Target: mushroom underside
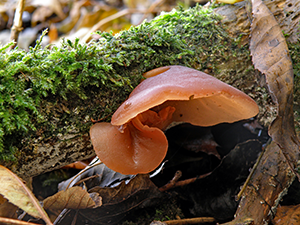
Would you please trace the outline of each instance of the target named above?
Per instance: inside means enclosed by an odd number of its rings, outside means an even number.
[[[148,173],[155,169],[163,160],[167,152],[168,144],[166,137],[161,129],[169,124],[175,109],[172,107],[167,107],[157,113],[150,110],[140,114],[128,123],[120,127],[111,125],[110,123],[97,123],[92,126],[90,132],[91,139],[96,153],[100,160],[113,170],[125,174]]]
[[[120,126],[115,126],[108,123],[96,123],[91,129],[91,139],[98,157],[110,168],[123,174],[127,174],[148,173],[155,169],[163,160],[167,151],[168,143],[163,131],[173,121],[190,123],[194,125],[203,126],[210,126],[225,122],[234,122],[240,120],[245,119],[245,113],[246,109],[239,107],[238,103],[221,95],[198,99],[194,99],[187,101],[167,101],[161,105],[140,114],[124,125]],[[249,112],[249,118],[253,116],[253,113]]]
[[[239,90],[226,84],[211,76],[202,72],[189,68],[181,66],[168,66],[155,69],[146,73],[147,79],[141,82],[132,92],[129,97],[117,110],[112,117],[111,124],[107,123],[102,123],[93,125],[90,132],[93,145],[98,157],[110,168],[120,173],[127,174],[147,173],[155,169],[163,160],[166,154],[168,146],[167,140],[163,132],[171,122],[185,122],[204,127],[211,126],[221,123],[230,123],[253,117],[259,112],[258,107],[254,100]]]

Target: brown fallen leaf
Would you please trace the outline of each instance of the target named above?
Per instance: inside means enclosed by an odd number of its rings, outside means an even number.
[[[62,210],[66,208],[69,209],[82,209],[93,208],[98,207],[102,205],[102,199],[97,193],[93,193],[93,195],[90,194],[85,190],[81,187],[77,186],[74,186],[64,191],[60,191],[54,195],[47,198],[43,201],[45,210],[46,209],[55,210]]]
[[[262,157],[242,198],[235,216],[235,220],[226,224],[247,224],[248,222],[255,225],[265,224],[273,217],[277,204],[281,199],[287,189],[298,174],[296,171],[299,158],[299,141],[297,138],[294,127],[293,106],[293,68],[286,42],[281,30],[276,20],[270,11],[261,0],[252,0],[252,4],[253,20],[251,26],[251,36],[250,47],[252,58],[255,68],[265,75],[268,88],[273,101],[277,104],[277,116],[271,124],[269,128],[269,133],[273,140],[270,145],[266,148],[265,153]]]
[[[60,19],[64,19],[66,17],[63,11],[63,7],[60,1],[58,0],[51,0],[47,1],[43,0],[34,0],[36,1],[32,1],[31,5],[37,7],[46,7],[52,10],[52,12],[56,14]]]
[[[299,157],[299,146],[300,144],[295,132],[294,126],[293,105],[293,89],[294,77],[292,63],[287,44],[280,28],[276,20],[267,7],[263,4],[261,0],[252,0],[253,8],[253,19],[251,27],[251,37],[250,48],[254,65],[256,69],[265,74],[269,92],[273,100],[277,105],[277,117],[272,123],[269,128],[269,133],[272,138],[278,145],[289,162],[294,172],[296,170]],[[300,178],[300,175],[295,174]]]
[[[0,194],[1,194],[12,203],[20,208],[32,216],[36,218],[42,218],[46,223],[48,225],[52,224],[46,213],[41,206],[38,201],[28,187],[24,184],[22,180],[12,172],[6,168],[0,165]]]
[[[1,195],[0,196],[0,217],[15,218],[17,218],[17,211],[18,207],[12,204],[6,199]]]
[[[55,25],[57,30],[62,33],[67,33],[71,31],[76,24],[80,18],[81,14],[80,12],[82,7],[87,4],[88,4],[89,1],[85,0],[80,0],[82,1],[77,1],[73,3],[71,10],[70,8],[69,16],[65,19],[59,23]]]
[[[92,221],[103,222],[112,220],[116,221],[124,217],[127,212],[142,205],[148,200],[157,198],[162,196],[162,194],[155,185],[151,181],[148,174],[142,175],[139,174],[134,178],[126,185],[124,181],[118,186],[114,188],[102,188],[96,187],[90,190],[99,194],[103,199],[103,206],[95,209],[87,210],[80,212],[84,217],[88,218]]]
[[[277,212],[275,217],[272,222],[273,224],[274,225],[295,225],[300,224],[300,205],[292,205],[290,206],[280,206],[277,208]]]
[[[94,187],[88,191],[91,192],[98,193],[102,198],[102,204],[100,207],[89,209],[84,209],[78,210],[77,220],[76,224],[83,224],[87,219],[92,224],[117,224],[130,210],[149,205],[151,200],[159,198],[163,196],[163,195],[153,183],[150,179],[148,173],[143,175],[138,175],[135,177],[127,184],[123,182],[119,185],[113,188],[108,188]],[[71,216],[63,214],[59,216],[60,220],[56,224],[58,225],[71,224],[74,218],[72,211],[74,214],[74,209],[67,213],[71,215]]]
[[[53,10],[47,6],[42,6],[38,8],[33,12],[32,16],[32,20],[31,21],[32,27],[35,27],[38,23],[43,22],[45,22],[47,19],[48,18],[53,14]]]
[[[85,185],[87,189],[88,190],[96,186],[103,187],[114,187],[116,186],[123,181],[127,180],[128,181],[133,177],[135,176],[131,175],[124,175],[116,172],[110,169],[97,158],[95,158],[90,164],[90,165],[73,177],[72,177],[65,181],[61,182],[58,186],[58,190],[65,190],[73,186],[78,186],[84,182]]]

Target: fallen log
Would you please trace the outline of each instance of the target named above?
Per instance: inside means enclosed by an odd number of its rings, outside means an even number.
[[[5,62],[0,69],[3,78],[7,74],[21,82],[19,91],[26,92],[26,105],[18,105],[18,99],[14,99],[13,103],[9,102],[4,109],[14,113],[11,119],[8,115],[3,126],[1,158],[1,164],[11,169],[23,178],[30,177],[59,168],[74,161],[88,158],[94,155],[88,133],[89,128],[92,124],[91,119],[97,120],[108,121],[116,108],[126,99],[130,92],[142,79],[142,73],[154,68],[167,65],[183,65],[195,68],[215,76],[221,80],[238,88],[254,98],[259,105],[260,111],[259,118],[264,125],[268,125],[276,116],[275,107],[267,91],[264,77],[253,68],[248,47],[250,24],[244,2],[236,5],[226,5],[215,9],[216,15],[209,9],[197,7],[185,11],[181,9],[164,14],[147,23],[134,27],[115,36],[104,32],[98,42],[81,45],[77,42],[63,41],[60,47],[55,47],[42,49],[39,45],[27,52],[18,49],[5,53],[6,47],[2,48],[1,60]],[[299,46],[295,42],[297,38],[298,27],[295,21],[299,21],[300,8],[298,3],[291,1],[264,1],[277,18],[292,48],[290,52],[295,64],[295,71],[299,73],[296,56],[299,51]],[[9,160],[13,151],[14,162]],[[16,96],[20,93],[11,92]],[[296,78],[296,88],[299,82]],[[296,110],[298,100],[296,95]]]

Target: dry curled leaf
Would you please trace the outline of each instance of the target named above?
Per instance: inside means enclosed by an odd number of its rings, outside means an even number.
[[[160,198],[162,194],[158,189],[152,182],[149,177],[146,173],[145,175],[138,175],[134,178],[127,184],[123,181],[121,184],[116,187],[112,188],[104,187],[106,188],[97,187],[90,189],[89,192],[98,193],[102,198],[102,204],[100,207],[91,209],[83,209],[78,211],[79,213],[76,224],[82,224],[84,221],[89,220],[91,224],[117,224],[130,210],[135,209],[142,206],[147,206],[150,202],[149,200]],[[73,216],[64,215],[60,215],[60,219],[56,225],[65,224],[70,224],[69,220],[73,221]],[[73,211],[67,212],[72,215]]]
[[[277,208],[277,212],[275,217],[273,221],[271,222],[275,225],[293,225],[300,224],[300,205],[293,205],[291,206],[280,206]]]
[[[261,159],[241,200],[234,220],[226,225],[239,223],[246,224],[246,220],[256,225],[267,223],[273,215],[273,209],[276,209],[276,204],[280,201],[286,190],[292,182],[295,175],[300,176],[295,172],[299,158],[299,142],[296,136],[294,127],[293,106],[293,69],[286,42],[281,30],[276,20],[270,11],[261,0],[252,0],[253,20],[251,26],[251,36],[250,47],[252,58],[255,68],[265,75],[268,88],[273,101],[277,104],[277,116],[269,128],[269,133],[273,140],[270,145],[266,148],[265,152]]]
[[[117,222],[125,216],[125,214],[134,208],[136,208],[144,203],[148,200],[158,198],[162,195],[158,188],[154,185],[150,179],[148,174],[144,175],[138,175],[134,178],[126,185],[124,181],[118,186],[114,188],[104,188],[96,187],[90,190],[90,191],[98,193],[103,199],[103,206],[95,209],[81,211],[81,213],[84,217],[89,218],[93,221],[104,223],[104,225],[108,221],[115,221]]]
[[[124,175],[116,172],[108,168],[105,164],[101,163],[99,159],[97,159],[92,161],[90,165],[73,177],[67,180],[62,182],[58,185],[58,189],[61,190],[65,190],[69,187],[75,186],[84,183],[88,190],[96,186],[103,187],[112,187],[117,186],[119,185],[121,181],[128,181],[134,176],[132,175]]]
[[[48,8],[50,9],[62,19],[65,18],[65,15],[63,11],[63,7],[59,0],[47,0],[49,1],[41,0],[33,0],[31,3],[32,6],[41,7],[43,6]]]
[[[9,170],[6,168],[0,165],[0,194],[1,194],[12,203],[20,208],[29,214],[36,218],[41,218],[48,224],[52,224],[50,220],[38,201],[29,189],[23,182],[22,180]]]
[[[277,105],[277,117],[272,123],[269,129],[269,133],[273,140],[278,144],[286,158],[288,159],[293,169],[297,168],[297,162],[299,159],[299,142],[296,135],[294,127],[293,106],[293,83],[294,77],[292,64],[288,48],[280,27],[272,14],[267,7],[263,4],[261,0],[253,0],[253,19],[251,27],[251,37],[250,48],[254,65],[256,69],[265,74],[269,92],[273,100]]]
[[[56,210],[62,210],[66,208],[69,209],[82,209],[98,207],[102,205],[102,198],[96,193],[91,196],[88,192],[81,187],[77,186],[74,186],[64,191],[60,191],[54,195],[49,197],[44,200],[44,207],[45,209]]]

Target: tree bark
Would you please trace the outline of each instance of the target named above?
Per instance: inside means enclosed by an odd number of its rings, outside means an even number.
[[[198,39],[194,38],[187,40],[188,44],[196,54],[186,54],[182,56],[178,52],[175,59],[164,60],[160,58],[163,53],[157,48],[151,57],[151,63],[134,59],[129,63],[124,58],[124,65],[114,64],[114,72],[129,75],[131,79],[130,84],[125,87],[106,88],[105,84],[99,88],[86,86],[86,100],[72,94],[68,94],[66,99],[56,94],[47,96],[43,99],[39,109],[44,117],[45,121],[37,126],[37,130],[32,132],[27,136],[23,136],[19,139],[20,144],[15,155],[17,160],[13,162],[4,161],[0,163],[11,169],[21,177],[25,178],[35,176],[61,167],[75,161],[89,158],[94,155],[93,149],[89,139],[88,130],[92,124],[91,119],[109,121],[113,112],[127,97],[131,89],[137,85],[141,78],[142,73],[155,67],[173,64],[180,64],[196,68],[215,76],[221,80],[236,87],[255,99],[261,109],[258,117],[262,124],[267,126],[276,116],[276,107],[271,100],[267,91],[264,77],[253,68],[248,47],[250,25],[245,2],[234,5],[226,5],[216,9],[216,13],[222,16],[222,20],[215,24],[220,33],[212,32],[208,26],[207,31],[212,33],[212,38],[201,40],[201,33]],[[291,46],[295,46],[291,52],[292,58],[298,54],[297,42],[299,37],[300,2],[291,0],[266,0],[265,3],[273,13],[283,30]],[[117,36],[118,44],[123,45],[124,40],[121,36]],[[190,29],[188,20],[177,23],[186,23],[186,32]],[[143,49],[133,49],[140,54],[145,54]],[[295,108],[298,108],[298,96],[295,96]],[[178,35],[179,30],[173,29],[174,35]],[[295,79],[296,93],[299,81]],[[150,35],[145,28],[143,35]],[[202,53],[197,52],[199,48],[204,48]],[[151,23],[164,23],[158,20]],[[107,57],[115,53],[106,53]],[[293,58],[297,64],[297,56]],[[220,42],[211,41],[215,39]],[[203,46],[204,42],[208,46]],[[295,64],[295,68],[300,65]]]

